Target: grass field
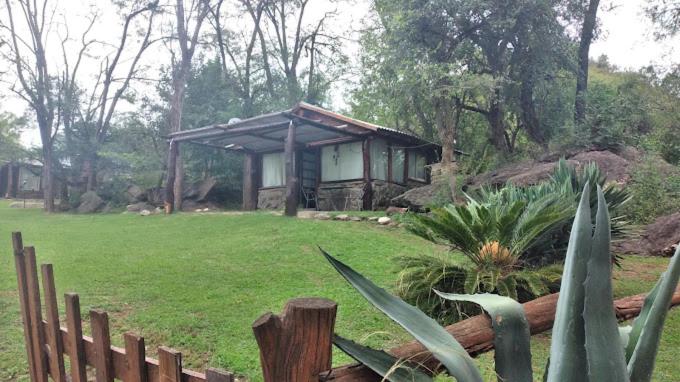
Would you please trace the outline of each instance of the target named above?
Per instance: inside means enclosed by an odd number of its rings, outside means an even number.
[[[320,245],[381,285],[390,288],[395,279],[392,258],[398,255],[442,250],[399,229],[361,223],[291,219],[264,213],[237,215],[211,214],[185,214],[143,217],[133,214],[90,215],[44,214],[39,210],[9,209],[6,202],[0,201],[0,381],[26,380],[26,366],[9,232],[21,230],[27,245],[35,245],[39,262],[53,262],[59,297],[69,291],[79,292],[84,318],[91,307],[109,311],[114,345],[121,345],[122,332],[133,330],[147,338],[148,354],[153,355],[155,346],[163,344],[183,351],[185,366],[200,370],[208,364],[237,372],[252,381],[261,381],[257,349],[250,326],[257,317],[267,311],[279,312],[287,299],[302,296],[323,296],[339,302],[337,333],[377,347],[388,347],[410,339],[407,335],[365,302],[323,260],[315,246]],[[620,296],[648,291],[668,259],[629,258],[624,261],[624,271],[617,272],[616,295]],[[679,310],[669,314],[655,377],[655,381],[680,381],[676,360],[680,346],[680,314]],[[538,381],[547,355],[549,336],[543,335],[533,339],[534,360]],[[492,353],[479,358],[480,367],[487,371],[488,380],[493,380]],[[335,364],[347,363],[349,359],[335,352]]]

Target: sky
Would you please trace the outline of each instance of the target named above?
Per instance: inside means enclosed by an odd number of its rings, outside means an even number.
[[[622,69],[636,69],[649,65],[668,67],[672,63],[680,63],[680,36],[660,42],[653,41],[651,22],[641,13],[646,0],[611,0],[612,9],[601,9],[599,13],[601,24],[601,33],[591,46],[590,54],[593,59],[603,54],[607,55],[611,63]],[[310,17],[316,19],[326,11],[336,8],[338,15],[334,18],[332,28],[346,37],[345,51],[350,58],[357,59],[359,48],[356,38],[357,32],[370,9],[369,0],[350,0],[350,5],[333,3],[332,0],[311,0],[309,12]],[[90,9],[82,6],[80,1],[63,0],[58,4],[61,9],[62,19],[69,21],[61,26],[63,31],[64,25],[68,25],[70,33],[77,35],[87,27]],[[103,12],[90,34],[104,41],[107,37],[115,39],[120,33],[120,21],[113,12]],[[2,89],[0,101],[0,111],[9,111],[19,115],[26,109],[26,103]],[[162,44],[158,44],[147,56],[143,64],[150,68],[157,67],[161,57],[168,57],[166,48]],[[22,132],[21,140],[25,146],[40,145],[38,129],[28,129]],[[336,88],[332,91],[333,109],[341,109],[346,105],[343,98],[346,89]],[[98,70],[97,57],[92,57],[83,64],[83,73],[92,77]],[[75,52],[78,47],[75,43],[71,46],[71,53]],[[98,7],[106,10],[108,1]],[[97,53],[102,54],[107,50],[103,46]],[[120,110],[130,109],[131,105],[124,105]],[[58,33],[53,33],[51,38],[59,38]],[[147,86],[151,86],[137,83],[131,86]],[[61,55],[61,51],[55,51],[53,55]]]

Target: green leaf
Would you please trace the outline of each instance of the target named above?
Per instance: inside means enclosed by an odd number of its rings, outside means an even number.
[[[344,352],[359,362],[360,362],[387,380],[393,382],[431,382],[433,379],[426,374],[416,369],[414,366],[380,350],[375,350],[339,336],[335,335],[333,343]]]
[[[390,294],[332,256],[321,249],[322,253],[335,269],[360,293],[372,304],[405,329],[430,351],[447,368],[448,372],[460,382],[482,382],[482,378],[472,359],[464,348],[447,332],[438,323],[418,309],[406,303],[402,300]]]
[[[465,301],[475,303],[481,306],[490,315],[495,335],[494,339],[495,355],[495,368],[499,381],[508,382],[533,382],[531,359],[530,338],[529,328],[522,305],[513,299],[493,294],[480,294],[470,295],[446,293],[435,291],[439,295],[446,299],[454,301]]]
[[[629,343],[631,331],[632,331],[632,326],[628,325],[629,326],[618,327],[620,341],[623,348],[626,348]]]
[[[647,382],[651,380],[657,353],[665,319],[674,293],[680,277],[680,245],[670,262],[668,270],[660,282],[659,288],[641,332],[633,354],[628,365],[628,370],[631,382]]]
[[[620,337],[618,323],[613,305],[613,296],[611,279],[612,275],[612,267],[610,249],[610,229],[608,209],[600,185],[597,186],[598,205],[595,230],[592,242],[592,247],[587,267],[587,277],[585,283],[585,292],[583,318],[585,333],[585,346],[588,364],[588,374],[591,381],[606,382],[624,382],[629,380],[626,365],[624,350],[622,346],[612,346],[612,339]]]
[[[629,363],[639,339],[640,335],[649,315],[650,310],[657,295],[660,286],[665,274],[662,274],[653,288],[645,298],[642,308],[638,317],[634,320],[626,347],[626,361]]]
[[[584,305],[584,283],[587,272],[587,264],[591,249],[592,236],[592,229],[590,205],[589,201],[590,189],[589,183],[586,183],[579,204],[571,231],[565,262],[560,294],[557,304],[555,320],[553,327],[550,356],[551,361],[549,367],[548,382],[587,381],[587,358],[584,345],[585,341],[584,325],[582,316]]]

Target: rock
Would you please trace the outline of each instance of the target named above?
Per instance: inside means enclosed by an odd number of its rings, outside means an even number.
[[[207,212],[210,211],[210,208],[203,208],[202,210],[203,212]]]
[[[630,254],[660,256],[672,256],[674,252],[673,246],[680,242],[680,211],[672,214],[657,218],[654,222],[641,228],[641,233],[639,236],[635,235],[630,238],[620,241],[616,241],[612,243],[612,252],[619,254]]]
[[[330,220],[331,218],[331,216],[329,214],[325,213],[319,213],[315,215],[315,218],[319,220]]]
[[[386,213],[387,215],[402,214],[406,213],[408,210],[408,208],[407,208],[391,206],[386,209]]]
[[[77,209],[77,213],[92,213],[96,212],[104,205],[104,201],[93,191],[89,191],[81,195],[79,205]]]
[[[374,222],[379,220],[379,217],[375,216],[371,216],[373,217],[370,217],[366,220]]]
[[[358,222],[364,220],[361,217],[357,216],[352,216],[351,218],[350,216],[350,221]]]
[[[198,202],[204,201],[208,195],[213,189],[217,183],[216,179],[212,177],[209,177],[205,179],[192,184],[184,191],[183,196],[184,199],[192,199]]]
[[[125,195],[128,201],[132,204],[142,201],[145,199],[145,192],[139,186],[135,185],[130,185],[126,190]]]
[[[152,214],[150,210],[148,210],[144,209],[146,210],[141,210],[139,213],[139,215],[144,216],[148,216]]]
[[[391,205],[398,207],[405,208],[416,211],[424,211],[428,205],[432,204],[439,195],[444,186],[436,184],[430,184],[424,186],[411,189],[396,197],[391,200]]]
[[[159,207],[157,207],[154,209],[154,213],[156,214],[160,214],[164,212],[164,210]]]
[[[202,209],[198,208],[200,209],[195,209],[194,213],[195,212],[202,212]]]
[[[387,225],[391,223],[392,221],[392,219],[388,217],[381,217],[376,221],[381,225]]]
[[[154,208],[155,207],[145,202],[137,202],[139,203],[130,204],[126,206],[126,210],[129,212],[138,212],[144,210],[153,210]]]
[[[348,221],[349,219],[349,215],[345,214],[342,214],[335,216],[334,220],[344,221]]]

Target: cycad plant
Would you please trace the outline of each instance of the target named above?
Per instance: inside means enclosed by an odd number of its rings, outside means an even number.
[[[544,379],[549,382],[581,381],[586,382],[649,382],[651,378],[663,325],[680,273],[680,248],[671,260],[669,267],[645,301],[641,313],[631,327],[619,328],[613,306],[610,247],[610,223],[604,194],[598,186],[598,200],[594,231],[589,200],[589,187],[586,183],[571,231],[565,262],[562,286],[556,309],[549,362]],[[343,277],[372,304],[409,332],[432,353],[458,382],[482,382],[481,374],[464,348],[442,327],[421,311],[390,294],[330,255],[324,252],[324,256]],[[436,292],[446,299],[471,302],[479,305],[493,317],[492,323],[495,334],[495,366],[499,382],[533,382],[533,374],[531,366],[530,331],[522,306],[513,299],[493,294],[460,295]],[[368,348],[336,335],[335,345],[389,381],[433,381],[429,374],[384,352]]]
[[[481,292],[496,293],[521,301],[525,301],[547,293],[559,285],[561,268],[557,266],[528,268],[523,255],[539,243],[550,239],[549,233],[572,217],[571,203],[557,195],[546,195],[540,198],[528,201],[518,200],[508,203],[480,203],[470,197],[466,206],[450,205],[440,209],[433,210],[431,215],[412,215],[407,227],[412,232],[433,242],[449,246],[453,252],[441,255],[413,255],[396,258],[400,270],[397,287],[399,295],[444,322],[455,321],[466,315],[479,313],[476,304],[443,302],[432,290],[472,294]],[[457,253],[465,255],[470,261],[461,261]]]

